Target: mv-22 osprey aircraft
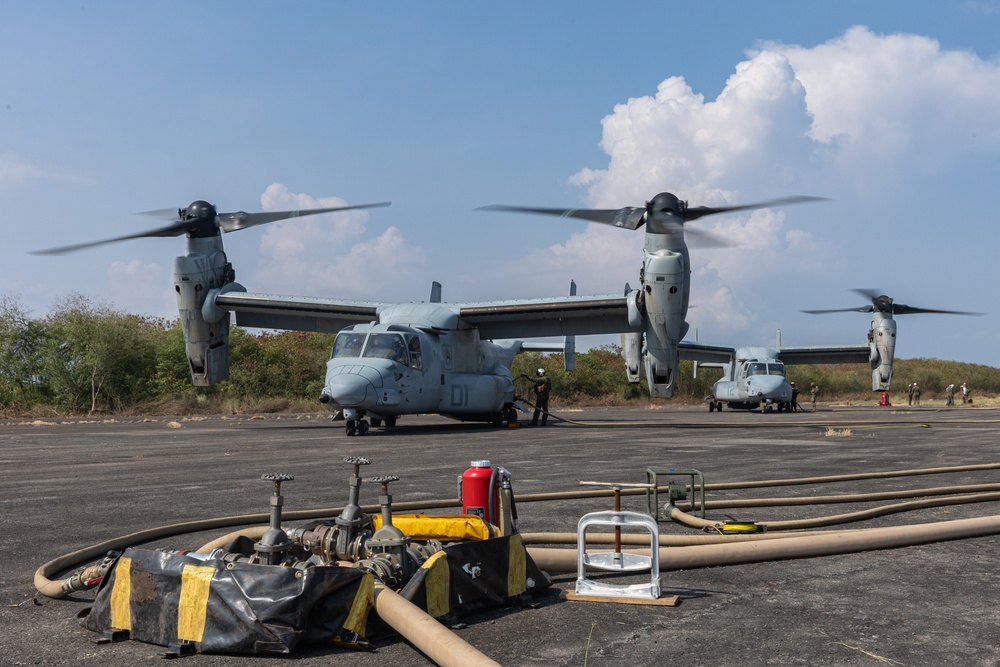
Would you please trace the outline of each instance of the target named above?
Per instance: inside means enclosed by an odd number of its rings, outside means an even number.
[[[174,285],[193,384],[204,387],[228,378],[230,313],[235,313],[239,326],[337,333],[321,398],[343,410],[347,435],[366,435],[371,424],[393,426],[401,414],[436,413],[463,420],[478,420],[500,424],[517,420],[514,383],[509,367],[517,352],[531,347],[523,338],[566,336],[566,363],[572,363],[572,339],[578,335],[622,333],[645,337],[648,386],[652,396],[671,397],[677,379],[678,344],[688,328],[685,318],[689,299],[690,265],[683,224],[707,215],[811,201],[816,198],[796,197],[740,206],[691,208],[671,193],[660,193],[643,207],[593,211],[488,207],[494,210],[552,213],[634,229],[647,225],[642,285],[621,295],[575,296],[476,303],[444,303],[435,289],[429,302],[395,303],[253,293],[235,281],[235,272],[224,251],[221,233],[300,216],[388,205],[383,203],[300,211],[253,213],[220,213],[207,201],[197,201],[185,208],[151,212],[171,221],[164,227],[118,237],[46,250],[37,254],[59,254],[128,239],[187,235],[187,254],[175,259]]]
[[[681,358],[695,361],[695,373],[700,362],[703,367],[722,367],[723,377],[713,384],[707,398],[710,412],[722,409],[724,402],[732,409],[755,409],[759,407],[765,412],[791,410],[792,389],[785,375],[785,365],[853,363],[870,362],[873,391],[889,391],[891,384],[896,338],[896,324],[892,315],[924,313],[940,314],[983,315],[972,312],[921,308],[895,303],[891,297],[870,289],[852,290],[872,301],[871,305],[845,309],[802,311],[811,314],[842,312],[862,312],[873,313],[866,345],[782,347],[779,339],[777,347],[749,346],[735,348],[682,341],[679,345]]]

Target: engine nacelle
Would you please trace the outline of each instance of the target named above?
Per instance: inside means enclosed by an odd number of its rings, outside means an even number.
[[[890,389],[892,375],[896,337],[896,324],[894,320],[880,312],[876,311],[873,316],[868,337],[870,349],[870,363],[872,371],[872,391],[886,391]]]
[[[648,255],[644,270],[643,295],[646,317],[645,341],[646,345],[645,366],[650,396],[666,398],[671,397],[676,385],[679,360],[677,344],[687,332],[688,326],[684,319],[686,309],[684,299],[685,260],[681,254],[667,250],[659,250]]]
[[[226,286],[231,284],[234,277],[232,269],[222,248],[221,237],[188,238],[188,255],[175,258],[174,283],[180,320],[186,344],[186,351],[193,384],[197,386],[209,386],[229,377],[229,349],[228,338],[230,323],[229,312],[215,312],[214,297]],[[211,291],[213,299],[205,308]],[[205,310],[209,311],[209,321],[205,317]],[[243,290],[242,286],[237,285],[232,288]]]
[[[629,382],[634,384],[640,382],[641,346],[641,340],[642,334],[638,332],[629,332],[621,335],[622,345],[622,352],[625,362],[626,375]]]

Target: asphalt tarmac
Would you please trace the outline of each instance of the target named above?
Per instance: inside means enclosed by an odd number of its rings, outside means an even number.
[[[581,480],[642,484],[648,467],[701,470],[708,484],[985,464],[1000,461],[1000,411],[982,408],[858,408],[822,406],[816,414],[710,413],[700,408],[609,409],[563,412],[546,428],[497,429],[425,416],[403,418],[393,430],[374,429],[367,437],[350,437],[326,415],[248,417],[0,421],[0,456],[3,466],[0,597],[0,665],[96,665],[114,667],[156,663],[164,657],[164,648],[132,641],[102,645],[76,619],[94,598],[90,591],[59,600],[37,596],[32,582],[35,569],[53,558],[111,538],[162,525],[207,518],[267,512],[272,485],[259,479],[263,472],[295,475],[283,488],[286,511],[343,506],[348,496],[346,455],[366,456],[374,462],[362,474],[400,476],[390,489],[396,503],[456,497],[456,479],[475,459],[487,459],[512,471],[515,495],[579,490]],[[674,608],[562,600],[559,593],[574,589],[576,573],[553,573],[554,585],[526,606],[511,606],[464,617],[459,636],[503,665],[995,665],[1000,663],[999,535],[860,553],[662,572],[664,594],[680,596]],[[192,665],[422,665],[430,661],[400,637],[378,638],[373,654],[326,646],[302,647],[288,657],[198,655],[181,659]],[[1000,483],[1000,469],[773,488],[708,492],[708,500],[826,495]],[[613,508],[608,497],[518,504],[522,532],[574,532],[583,513]],[[708,510],[708,518],[771,521],[836,514],[900,501]],[[834,528],[894,526],[1000,514],[998,502],[946,506],[886,516]],[[171,538],[149,546],[194,549],[231,528]],[[625,496],[623,510],[645,511],[645,496]],[[692,529],[664,522],[661,534],[692,534]],[[376,502],[374,485],[362,488],[362,503]]]

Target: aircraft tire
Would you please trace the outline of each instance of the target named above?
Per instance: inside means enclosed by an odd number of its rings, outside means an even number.
[[[350,436],[354,436],[356,434],[357,424],[356,420],[346,420],[345,427],[346,435]]]
[[[376,428],[381,427],[383,423],[383,420],[379,418],[372,417],[371,420],[371,427]]]
[[[369,423],[364,420],[360,420],[358,426],[358,435],[364,436],[368,434],[369,430]]]
[[[394,416],[389,416],[385,418],[385,426],[388,428],[395,428],[397,421],[397,417],[393,415]]]
[[[709,405],[709,411],[710,413],[715,411],[716,407],[715,402],[710,400]]]
[[[505,414],[505,420],[508,426],[510,425],[517,424],[518,420],[517,409],[512,407],[508,408]]]

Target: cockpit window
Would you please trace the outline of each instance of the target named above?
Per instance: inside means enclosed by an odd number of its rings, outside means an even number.
[[[767,375],[767,364],[760,362],[753,362],[749,364],[748,363],[747,376],[760,375]]]
[[[384,358],[399,362],[399,363],[408,364],[406,347],[402,335],[393,333],[374,333],[370,334],[362,356],[368,358]]]
[[[347,358],[360,356],[366,334],[362,333],[342,332],[336,336],[331,358]]]
[[[768,363],[768,374],[770,375],[785,376],[785,371],[783,363]]]
[[[418,336],[414,335],[411,335],[407,337],[408,339],[408,349],[411,367],[418,370],[422,368],[422,357],[420,343]]]

